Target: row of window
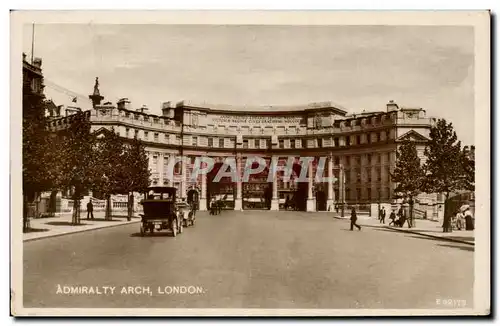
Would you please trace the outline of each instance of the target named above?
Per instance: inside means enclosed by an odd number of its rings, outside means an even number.
[[[390,152],[378,153],[372,154],[370,153],[361,155],[343,156],[343,162],[347,168],[345,170],[346,182],[349,182],[351,174],[361,176],[361,168],[351,168],[354,166],[361,166],[362,157],[366,157],[365,158],[364,162],[372,165],[376,165],[383,162],[388,163],[389,162],[391,153]],[[382,168],[379,166],[375,166],[374,169],[376,177],[375,177],[378,181],[382,181]],[[364,174],[368,176],[370,182],[371,181],[372,169],[369,165],[364,168]],[[333,156],[333,161],[334,165],[338,166],[341,162],[341,157],[337,156]],[[152,172],[156,172],[156,167],[158,163],[158,156],[153,154],[153,165],[155,170]],[[191,165],[194,165],[196,161],[196,157],[192,156],[190,159]],[[384,167],[387,171],[386,176],[389,176],[390,172],[390,166]],[[165,166],[168,162],[165,158],[164,162]]]
[[[384,153],[371,153],[359,155],[345,156],[344,159],[344,164],[347,166],[373,165],[390,162],[390,157],[391,153],[389,151]],[[336,164],[340,163],[339,162],[339,158],[335,157]]]
[[[356,169],[346,170],[345,175],[345,181],[348,185],[351,181],[356,180],[357,183],[364,182],[371,183],[372,181],[381,182],[386,182],[390,181],[390,167],[385,167],[385,175],[382,174],[382,167],[375,167],[373,172],[371,168],[364,169],[364,180],[361,169]]]
[[[391,198],[391,190],[390,186],[385,188],[377,188],[373,189],[368,187],[364,193],[361,188],[354,189],[346,188],[345,193],[346,198],[344,199],[347,201],[351,201],[368,200],[366,201],[375,200],[383,200]],[[335,191],[336,198],[339,198],[336,189]]]
[[[303,139],[279,139],[278,144],[278,148],[282,149],[311,148],[317,148],[330,147],[332,143],[331,139],[318,138],[320,139],[305,139],[303,145]],[[387,139],[387,134],[385,130],[381,132],[373,135],[377,137],[366,137],[367,142],[363,140],[362,135],[353,135],[343,138],[343,143],[341,144],[340,137],[333,138],[333,146],[335,147],[339,147],[343,145],[348,146],[355,145],[376,143]],[[256,149],[266,149],[271,148],[271,139],[243,139],[243,149],[253,148]],[[208,137],[208,147],[226,148],[225,138],[219,137]],[[138,129],[134,129],[134,133],[132,136],[130,129],[126,127],[125,137],[129,138],[134,137],[140,138]],[[191,136],[191,146],[200,146],[199,140],[199,136]],[[160,134],[157,132],[152,132],[154,142],[159,142]],[[145,140],[150,141],[150,132],[144,131],[143,135]],[[164,139],[166,144],[170,144],[170,138],[166,134]],[[175,135],[175,143],[180,143],[180,135]]]

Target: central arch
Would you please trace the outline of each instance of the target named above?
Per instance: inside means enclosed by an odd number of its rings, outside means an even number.
[[[218,175],[219,171],[223,166],[222,162],[215,163],[211,171],[207,175],[207,192],[206,196],[207,200],[207,208],[211,200],[221,200],[223,204],[223,209],[234,209],[234,201],[235,197],[236,185],[230,177],[223,177],[217,182],[214,181],[214,178]],[[230,168],[226,166],[226,170]]]
[[[295,210],[303,211],[307,210],[308,186],[308,182],[301,182],[301,180],[297,180],[295,187],[295,191],[293,193],[291,200]],[[302,166],[294,162],[292,170],[292,177],[299,179],[300,173],[301,175]]]
[[[199,207],[199,194],[197,190],[195,189],[190,189],[187,193],[187,200],[188,204],[193,205],[193,203],[197,210]]]
[[[262,172],[254,174],[250,174],[249,177],[248,182],[242,182],[242,192],[243,210],[250,210],[254,209],[259,210],[269,210],[271,206],[272,192],[272,182],[268,182],[268,176],[269,170],[267,165]],[[259,167],[259,162],[252,162],[251,168],[254,170]]]

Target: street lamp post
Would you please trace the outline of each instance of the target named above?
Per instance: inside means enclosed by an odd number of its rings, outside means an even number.
[[[381,215],[380,217],[381,213],[381,198],[380,189],[377,189],[378,197],[378,217],[380,221]]]
[[[345,215],[345,173],[343,165],[340,165],[340,181],[339,185],[341,188],[341,217],[344,217]]]

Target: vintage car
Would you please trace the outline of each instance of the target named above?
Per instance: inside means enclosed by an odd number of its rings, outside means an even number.
[[[153,233],[155,231],[170,230],[173,237],[183,232],[183,221],[178,218],[176,204],[176,188],[172,187],[149,187],[145,195],[145,199],[140,202],[143,207],[144,214],[141,214],[141,220],[140,233],[142,237],[147,232]]]

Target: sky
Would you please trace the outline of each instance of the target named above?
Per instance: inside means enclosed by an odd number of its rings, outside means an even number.
[[[427,111],[428,116],[443,118],[453,123],[459,139],[465,145],[474,143],[474,32],[472,27],[457,26],[321,26],[155,25],[44,24],[35,26],[34,56],[42,58],[42,67],[47,86],[44,93],[58,105],[70,105],[72,98],[52,84],[58,85],[79,95],[78,105],[86,109],[90,107],[88,96],[93,90],[95,78],[99,76],[100,90],[106,101],[116,102],[119,98],[128,97],[135,109],[147,104],[151,113],[160,114],[162,102],[188,100],[217,104],[244,105],[297,105],[331,100],[352,112],[385,110],[386,104],[390,99],[403,106],[420,107]],[[32,25],[26,25],[23,34],[23,51],[31,58]]]

